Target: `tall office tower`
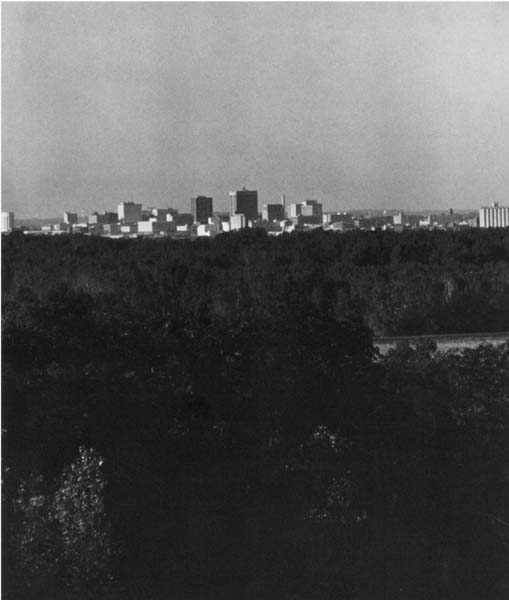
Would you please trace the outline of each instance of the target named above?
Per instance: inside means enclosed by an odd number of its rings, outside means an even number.
[[[11,232],[14,227],[14,212],[10,211],[12,212],[1,212],[1,225],[0,229],[2,233],[7,232]]]
[[[249,191],[244,188],[240,191],[232,192],[229,193],[230,201],[230,215],[240,214],[244,214],[246,221],[255,221],[258,217],[258,191]]]
[[[479,227],[483,228],[496,227],[509,227],[509,207],[500,207],[498,203],[494,203],[489,207],[481,207],[479,210]]]
[[[70,212],[66,211],[63,216],[64,222],[65,223],[69,225],[73,225],[78,223],[78,217],[77,213]]]
[[[197,196],[191,198],[191,212],[193,216],[195,223],[203,224],[207,224],[209,219],[213,216],[213,197]]]
[[[263,206],[262,213],[262,220],[270,222],[279,221],[284,220],[284,206],[281,204],[267,204]]]
[[[142,220],[142,205],[131,202],[121,202],[118,206],[118,220],[127,223],[132,223],[137,222]]]

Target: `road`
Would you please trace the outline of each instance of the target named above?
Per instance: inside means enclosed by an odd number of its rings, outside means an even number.
[[[381,353],[385,354],[390,348],[394,348],[398,342],[405,341],[412,345],[418,342],[431,340],[435,342],[439,350],[444,351],[455,348],[473,348],[479,345],[488,343],[498,345],[509,341],[509,332],[490,332],[472,333],[450,334],[434,334],[428,335],[375,337],[374,341],[374,345],[378,347]]]

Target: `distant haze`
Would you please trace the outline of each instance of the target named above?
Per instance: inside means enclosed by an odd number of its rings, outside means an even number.
[[[498,202],[509,205],[509,3],[83,3],[2,3],[2,207],[20,217],[58,215],[64,210],[85,211],[112,209],[122,200],[135,200],[147,206],[172,206],[188,211],[192,194],[213,195],[216,209],[226,209],[228,191],[245,187],[259,190],[259,204],[277,202],[284,192],[289,203],[316,197],[327,210],[368,207],[449,209]]]

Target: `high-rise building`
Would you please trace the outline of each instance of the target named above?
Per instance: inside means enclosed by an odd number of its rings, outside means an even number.
[[[258,217],[258,191],[249,191],[244,188],[240,191],[232,192],[229,193],[230,201],[230,215],[243,214],[247,221],[255,221]]]
[[[262,220],[270,222],[279,221],[284,220],[284,208],[283,204],[265,204],[262,209]]]
[[[11,232],[14,227],[14,212],[10,211],[12,212],[1,212],[1,226],[0,228],[2,233],[7,232]]]
[[[195,223],[203,224],[207,224],[209,219],[213,216],[213,198],[204,196],[197,196],[191,198],[191,212],[193,216]]]
[[[77,213],[70,212],[66,211],[63,216],[64,222],[65,223],[69,225],[73,225],[78,223],[78,217]]]
[[[481,207],[479,210],[479,227],[483,228],[496,227],[509,227],[509,207],[500,207],[498,203],[494,203],[488,207]]]
[[[126,223],[134,223],[142,220],[142,205],[131,202],[121,202],[118,206],[118,219]]]

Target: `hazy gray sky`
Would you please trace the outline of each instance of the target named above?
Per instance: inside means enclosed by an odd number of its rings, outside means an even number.
[[[187,211],[191,194],[213,195],[216,209],[226,208],[229,189],[258,188],[260,207],[286,193],[288,202],[318,198],[327,210],[360,207],[444,208],[473,207],[494,201],[509,204],[509,4],[476,3],[63,3],[2,3],[2,206],[20,216],[57,216],[64,210],[113,209],[120,201],[133,199],[151,206],[174,206]]]

